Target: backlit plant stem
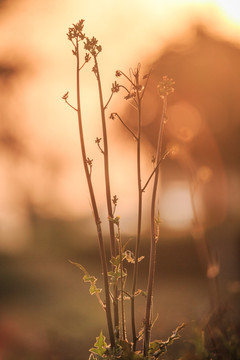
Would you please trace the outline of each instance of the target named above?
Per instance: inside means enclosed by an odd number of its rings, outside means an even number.
[[[98,86],[100,105],[102,125],[103,141],[104,170],[105,180],[105,186],[107,205],[108,215],[108,219],[112,219],[113,217],[111,190],[110,184],[109,165],[108,144],[106,124],[105,111],[106,106],[104,106],[101,82],[98,64],[97,60],[97,56],[95,54],[94,59],[94,65]],[[114,310],[114,322],[116,331],[119,325],[118,304],[118,288],[117,283],[114,286],[113,304]],[[114,226],[113,222],[109,220],[110,246],[111,244],[111,257],[116,257],[116,246],[115,241]]]
[[[110,295],[108,278],[107,269],[107,263],[105,249],[103,239],[101,224],[101,220],[100,220],[94,192],[87,160],[83,130],[81,111],[80,96],[80,72],[79,47],[78,40],[76,40],[76,45],[75,45],[77,64],[76,72],[77,84],[77,108],[79,131],[80,141],[83,163],[89,191],[94,217],[95,222],[97,229],[98,238],[102,268],[103,273],[105,294],[107,323],[108,327],[110,341],[112,349],[115,345],[115,341],[112,321],[111,310]]]
[[[155,215],[156,201],[157,191],[159,179],[159,165],[154,174],[154,181],[152,193],[151,206],[151,240],[150,257],[148,279],[147,291],[146,312],[145,316],[144,337],[144,354],[146,357],[148,353],[151,331],[151,316],[152,304],[153,290],[155,270],[156,258],[156,246],[159,236],[158,231],[156,231],[156,224]],[[161,160],[162,156],[162,142],[164,129],[164,125],[166,117],[167,102],[167,98],[165,95],[163,98],[163,109],[159,128],[157,146],[156,163],[159,164]]]
[[[137,97],[138,119],[138,123],[137,146],[137,175],[138,197],[138,212],[137,229],[137,233],[135,249],[135,260],[133,274],[132,292],[131,301],[131,316],[132,330],[133,352],[136,348],[137,338],[136,334],[135,315],[135,296],[137,279],[138,271],[138,263],[140,243],[141,235],[142,213],[142,196],[141,173],[141,131],[142,109],[141,110],[142,103],[142,99],[137,89]],[[138,89],[139,81],[139,71],[138,69],[135,76],[136,82],[136,88]]]

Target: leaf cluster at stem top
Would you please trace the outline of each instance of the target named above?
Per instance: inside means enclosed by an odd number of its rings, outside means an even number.
[[[85,38],[85,34],[82,32],[84,25],[84,20],[79,20],[79,22],[75,24],[73,24],[73,27],[70,27],[68,32],[67,35],[69,40],[72,41],[72,39],[81,40],[83,40]]]
[[[84,40],[84,47],[91,55],[95,57],[102,51],[102,47],[98,44],[98,40],[95,37],[89,38],[83,33],[84,24],[84,20],[82,19],[75,24],[73,24],[73,26],[69,28],[67,35],[68,38],[72,43],[74,39],[75,39],[77,43]],[[89,57],[87,54],[85,60],[87,62],[89,61]]]
[[[84,48],[87,50],[95,57],[102,51],[102,49],[101,45],[98,45],[98,40],[94,37],[93,36],[90,40],[88,37],[85,37],[86,42],[84,42]]]

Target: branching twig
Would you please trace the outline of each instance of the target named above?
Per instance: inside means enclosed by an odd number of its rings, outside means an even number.
[[[150,181],[157,170],[161,163],[166,157],[170,152],[170,150],[167,150],[160,159],[158,163],[150,175],[148,179],[142,189],[142,192],[144,192]]]
[[[73,110],[78,111],[75,107],[70,104],[66,99],[65,101]]]
[[[143,98],[148,85],[151,74],[153,69],[151,67],[151,69],[148,74],[143,77],[148,79],[147,80],[146,83],[142,92],[141,99]]]
[[[113,119],[114,119],[115,116],[117,116],[117,117],[123,125],[131,134],[135,139],[137,142],[138,140],[138,138],[129,127],[122,119],[118,114],[119,113],[111,113],[110,118]]]
[[[114,93],[112,92],[109,98],[109,99],[104,107],[104,110],[106,110],[108,105],[110,102],[112,98]]]

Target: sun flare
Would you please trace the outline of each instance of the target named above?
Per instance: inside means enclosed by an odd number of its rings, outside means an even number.
[[[183,230],[190,227],[193,217],[193,212],[191,199],[190,190],[187,184],[183,182],[173,182],[164,190],[160,200],[160,216],[162,220],[165,227],[172,228],[180,230]]]

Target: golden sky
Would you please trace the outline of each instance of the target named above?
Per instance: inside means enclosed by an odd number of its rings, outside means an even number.
[[[81,19],[85,19],[85,30],[89,36],[96,36],[103,47],[100,61],[105,99],[108,98],[116,69],[128,70],[139,62],[143,64],[152,60],[161,53],[168,41],[175,38],[184,38],[192,25],[199,22],[207,25],[209,31],[240,44],[240,12],[238,0],[193,1],[181,0],[120,0],[95,0],[41,1],[24,0],[15,2],[1,17],[0,32],[1,39],[0,48],[1,56],[12,62],[17,58],[26,60],[29,67],[28,74],[16,88],[14,99],[16,106],[20,110],[24,123],[21,128],[29,143],[37,165],[22,164],[18,174],[18,180],[26,187],[30,187],[39,212],[43,211],[55,216],[87,216],[90,212],[87,190],[80,162],[80,154],[76,115],[61,99],[66,90],[70,92],[70,99],[74,106],[75,76],[74,59],[66,34],[69,26]],[[117,134],[113,134],[109,143],[114,144],[112,167],[113,183],[121,197],[120,211],[124,209],[125,215],[124,221],[130,225],[129,217],[135,207],[135,203],[128,205],[128,199],[134,188],[125,177],[119,175],[119,169],[128,166],[128,174],[134,176],[134,172],[131,165],[127,165],[126,158],[130,163],[134,158],[134,148],[122,149],[117,141]],[[94,141],[100,130],[96,124],[99,115],[96,115],[97,96],[95,86],[95,80],[90,71],[84,71],[83,76],[84,91],[82,97],[84,106],[83,113],[87,121],[85,131],[88,138],[88,149],[90,156],[100,159]],[[13,169],[2,159],[2,165],[6,166],[7,172],[0,173],[4,191],[0,205],[2,219],[10,219],[10,227],[16,222],[24,222],[24,212],[21,208],[21,196],[14,189],[14,197],[10,180],[13,175]],[[53,189],[46,191],[48,180],[38,164],[49,153],[65,159],[65,168],[61,178]],[[95,173],[100,174],[100,161],[96,161]],[[114,100],[111,108],[119,109],[121,105]],[[103,201],[100,188],[98,192],[100,205]],[[121,156],[117,163],[113,160],[121,151]],[[114,133],[114,124],[110,123],[109,131]],[[12,213],[19,206],[18,217]]]

